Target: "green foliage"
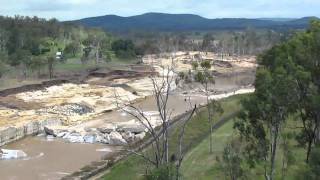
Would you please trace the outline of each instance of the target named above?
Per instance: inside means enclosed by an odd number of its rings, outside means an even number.
[[[185,74],[184,72],[179,72],[178,75],[180,79],[184,79],[186,75]]]
[[[82,55],[81,62],[85,63],[94,58],[98,63],[100,59],[107,61],[114,59],[114,53],[111,49],[112,37],[104,31],[100,29],[86,28],[74,24],[66,23],[60,23],[55,19],[47,20],[36,17],[24,17],[20,16],[10,17],[0,17],[0,51],[1,61],[9,65],[8,68],[14,76],[23,72],[24,76],[27,76],[27,73],[37,71],[38,75],[43,66],[47,66],[49,76],[53,76],[54,64],[65,62],[70,58],[81,57]],[[55,61],[57,51],[63,52],[63,58]],[[17,71],[11,69],[18,69]],[[11,66],[16,68],[9,67]]]
[[[145,176],[145,180],[174,180],[178,179],[176,169],[174,164],[170,164],[167,166],[162,166],[158,168],[153,169],[146,174]]]
[[[125,59],[132,58],[136,57],[135,48],[135,47],[132,41],[130,40],[124,40],[120,39],[115,41],[114,41],[111,46],[113,51],[115,52],[115,54],[118,58]]]
[[[80,44],[77,42],[72,42],[68,44],[67,44],[64,50],[65,51],[63,51],[66,56],[75,57],[76,57],[77,53],[79,53],[79,52],[81,49]]]
[[[199,82],[203,83],[205,80],[205,76],[203,72],[199,71],[198,71],[195,76],[195,80],[198,82]]]
[[[194,61],[191,63],[192,67],[193,70],[197,70],[197,69],[199,65],[197,61]]]
[[[206,60],[207,61],[202,61],[200,65],[202,68],[202,69],[207,70],[209,70],[211,68],[211,64],[210,61]]]
[[[241,156],[241,142],[237,140],[235,141],[231,141],[231,143],[228,143],[224,149],[222,159],[222,166],[227,178],[233,180],[240,179],[245,175],[244,172],[242,165],[242,162],[243,160]]]
[[[294,160],[287,143],[288,136],[279,137],[285,127],[287,118],[294,113],[300,115],[297,119],[302,125],[301,131],[298,134],[297,139],[300,145],[307,147],[306,156],[306,161],[311,160],[309,157],[315,142],[317,142],[317,136],[320,119],[319,103],[320,83],[319,78],[320,72],[320,68],[318,60],[320,57],[319,51],[320,45],[320,21],[312,22],[309,30],[298,34],[288,41],[274,47],[260,56],[259,61],[260,66],[257,71],[255,84],[256,88],[255,94],[242,103],[245,110],[241,113],[240,120],[235,124],[235,128],[238,129],[242,137],[246,143],[246,150],[245,154],[250,165],[254,165],[260,162],[265,162],[265,168],[269,177],[273,179],[275,167],[275,159],[277,151],[277,145],[282,138],[283,154],[284,158],[283,165],[293,164]],[[287,170],[283,167],[283,175]]]
[[[201,49],[206,51],[210,50],[211,47],[213,50],[213,43],[215,39],[214,38],[212,34],[208,33],[204,35],[202,44],[201,48],[203,48]]]
[[[320,177],[320,149],[318,146],[317,149],[316,147],[312,153],[311,153],[309,166],[310,166],[311,171],[314,175],[315,179],[319,179]]]
[[[312,180],[316,180],[320,179],[320,148],[318,147],[316,147],[310,155],[310,161],[308,165],[302,169],[299,169],[296,173],[296,178],[297,180],[302,179]]]

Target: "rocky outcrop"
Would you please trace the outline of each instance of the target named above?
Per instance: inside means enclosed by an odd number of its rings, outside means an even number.
[[[118,129],[119,131],[128,132],[135,133],[139,133],[147,131],[147,128],[145,127],[140,123],[137,122],[133,124],[125,124],[119,127]]]
[[[4,145],[9,143],[20,139],[25,137],[25,136],[38,134],[44,132],[44,127],[48,127],[52,126],[61,125],[61,120],[57,119],[48,119],[44,120],[40,120],[26,123],[27,124],[15,125],[17,126],[4,127],[0,129],[0,146]]]
[[[59,138],[63,139],[68,142],[75,143],[98,143],[114,145],[126,145],[129,143],[133,143],[141,140],[145,137],[146,133],[146,128],[136,121],[133,125],[133,121],[129,121],[127,122],[123,122],[116,124],[113,123],[107,124],[100,128],[92,128],[76,129],[78,130],[73,129],[69,129],[63,126],[57,126],[45,127],[45,131],[50,140],[55,137],[55,138]]]
[[[102,127],[97,129],[102,133],[112,133],[110,132],[116,131],[117,127],[118,126],[110,123],[108,124],[106,124]]]
[[[119,132],[115,131],[114,131],[110,133],[109,136],[110,140],[110,144],[115,145],[126,145],[127,143],[126,141]]]

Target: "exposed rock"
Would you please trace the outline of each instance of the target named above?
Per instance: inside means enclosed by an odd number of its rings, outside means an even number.
[[[103,143],[104,139],[104,138],[103,134],[97,134],[96,137],[96,142]]]
[[[92,111],[94,110],[87,106],[82,104],[78,104],[74,103],[75,104],[70,103],[68,104],[61,105],[59,106],[55,106],[44,109],[39,110],[38,112],[41,113],[50,113],[62,115],[67,116],[72,116],[81,115],[94,112]]]
[[[141,132],[143,133],[136,134],[134,138],[136,139],[134,140],[139,140],[137,141],[143,140],[144,136],[145,138],[146,133],[145,132]]]
[[[55,137],[57,136],[54,131],[54,130],[47,127],[44,127],[44,130],[47,135],[51,135]]]
[[[96,132],[98,130],[95,128],[84,127],[84,131],[89,132]]]
[[[119,132],[114,131],[112,132],[111,132],[109,136],[110,138],[110,144],[115,145],[123,145],[127,144],[126,140],[124,139],[123,138]]]
[[[13,127],[8,127],[0,128],[0,146],[4,145],[13,141],[19,140],[20,139],[28,135],[35,135],[43,132],[44,131],[44,127],[47,126],[47,127],[57,125],[61,125],[61,120],[57,119],[46,119],[44,120],[40,120],[31,122],[17,126]]]
[[[69,132],[67,131],[63,131],[56,134],[58,135],[55,137],[62,138]]]
[[[83,135],[82,137],[81,134],[77,133],[70,133],[67,138],[70,142],[75,143],[83,143],[84,141]]]
[[[96,141],[96,136],[97,138],[96,134],[95,134],[91,133],[93,134],[88,134],[83,137],[85,143],[95,143]]]
[[[122,135],[124,139],[128,142],[133,142],[135,137],[135,135],[133,133],[129,132],[124,132]]]
[[[146,128],[141,124],[139,123],[134,123],[136,124],[131,124],[123,125],[121,128],[121,130],[125,132],[138,133],[144,132],[148,129]]]
[[[110,136],[109,134],[104,134],[103,138],[101,142],[102,143],[106,144],[110,144],[111,141]]]
[[[0,159],[18,159],[22,158],[27,157],[27,154],[21,150],[14,150],[4,149],[0,149]]]
[[[106,124],[102,127],[96,129],[102,133],[110,133],[116,130],[117,128],[117,126],[113,124]]]

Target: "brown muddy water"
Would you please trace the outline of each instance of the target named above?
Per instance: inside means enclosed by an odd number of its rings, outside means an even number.
[[[106,145],[94,144],[79,144],[67,143],[57,140],[49,141],[44,137],[29,137],[17,142],[0,148],[15,149],[21,149],[29,156],[23,159],[11,160],[0,160],[0,179],[3,180],[54,180],[59,179],[81,168],[85,165],[91,162],[100,160],[103,156],[108,154],[109,152],[115,148]]]
[[[48,141],[45,137],[29,137],[0,148],[7,149],[19,149],[24,151],[28,156],[27,158],[18,160],[0,160],[0,180],[54,180],[59,179],[78,170],[94,161],[98,161],[104,156],[109,154],[113,151],[119,150],[119,147],[117,147],[99,144],[83,144],[69,143],[59,140]],[[183,95],[179,93],[172,94],[169,100],[169,109],[173,111],[173,115],[181,114],[182,113],[196,104],[200,104],[205,102],[206,98],[202,96],[193,96],[193,94]],[[217,78],[215,87],[219,90],[223,90],[228,91],[254,82],[252,75],[237,75],[239,76],[225,77],[221,77]],[[107,122],[124,121],[135,119],[126,113],[116,110],[97,117],[91,121],[78,126],[93,127],[98,127]],[[135,103],[135,106],[147,111],[156,111],[155,101],[153,97],[149,97],[139,102]]]

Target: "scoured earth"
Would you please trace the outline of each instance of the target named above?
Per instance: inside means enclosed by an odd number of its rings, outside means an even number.
[[[37,167],[36,174],[41,174],[46,178],[55,177],[59,171],[68,170],[67,174],[76,170],[77,166],[70,167],[60,161],[59,166],[47,166],[44,160],[52,156],[63,157],[67,160],[84,165],[90,162],[90,158],[80,160],[82,156],[91,152],[94,161],[99,153],[93,151],[102,147],[108,147],[121,146],[131,142],[140,140],[148,133],[143,126],[128,114],[118,109],[118,105],[131,103],[144,110],[145,115],[151,119],[154,126],[159,125],[160,121],[152,94],[153,84],[148,76],[152,74],[157,82],[161,82],[162,78],[168,75],[174,78],[178,72],[186,72],[190,70],[192,61],[197,60],[196,56],[197,52],[177,52],[174,65],[171,58],[165,58],[165,54],[159,58],[153,55],[143,57],[144,66],[133,65],[130,71],[100,72],[93,73],[80,83],[64,83],[47,87],[42,89],[11,94],[0,98],[2,105],[0,105],[0,145],[15,141],[27,135],[43,134],[45,132],[45,136],[34,139],[25,139],[9,145],[6,148],[19,148],[31,154],[35,152],[45,154],[37,160],[28,160],[22,164],[26,167]],[[202,58],[211,60],[215,65],[212,70],[225,75],[216,78],[216,85],[219,95],[212,94],[211,98],[218,99],[224,98],[235,94],[252,92],[253,75],[256,65],[253,57],[243,57],[242,61],[233,57],[222,59],[210,53],[206,55],[201,53]],[[203,95],[203,88],[197,84],[183,85],[176,85],[174,80],[171,85],[173,90],[171,99],[169,101],[169,108],[177,115],[183,113],[194,104],[203,104],[206,99]],[[0,173],[4,179],[10,179],[15,172],[14,164],[20,164],[20,159],[9,163],[8,167],[2,168],[6,163],[0,161]],[[35,179],[40,178],[23,170],[20,177],[28,179]],[[175,65],[175,72],[167,72],[164,67]],[[86,152],[75,152],[76,147],[83,148],[89,146]],[[43,147],[50,147],[57,142],[54,152]],[[67,154],[58,154],[62,149],[68,149]],[[75,143],[79,145],[72,145],[66,142]],[[69,153],[76,153],[69,158]],[[190,104],[185,102],[190,99]]]

